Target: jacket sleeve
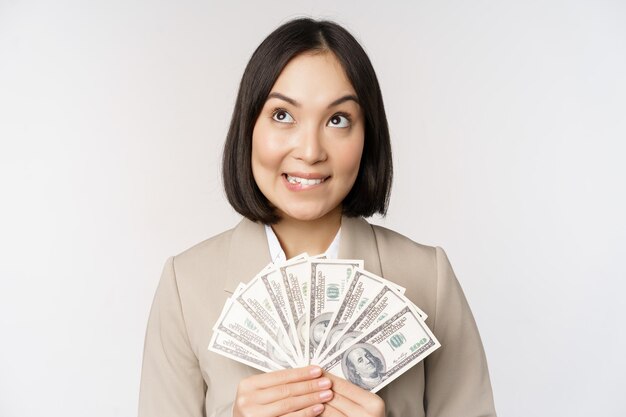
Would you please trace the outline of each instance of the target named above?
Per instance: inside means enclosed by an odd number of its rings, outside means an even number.
[[[495,417],[496,415],[486,358],[478,329],[466,299],[443,249],[436,247],[437,289],[435,314],[433,320],[433,332],[440,342],[442,346],[425,360],[425,398],[426,416],[431,417]]]
[[[197,417],[205,415],[204,409],[205,387],[198,360],[191,347],[183,313],[174,266],[176,258],[170,257],[166,263],[154,299],[150,313],[145,340],[139,399],[139,417]]]

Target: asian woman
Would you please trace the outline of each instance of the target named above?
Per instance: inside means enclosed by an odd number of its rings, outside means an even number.
[[[392,160],[390,139],[383,101],[376,74],[364,50],[350,33],[336,23],[305,18],[289,21],[272,32],[253,53],[242,78],[223,154],[223,179],[228,201],[244,218],[234,227],[167,260],[154,301],[147,329],[140,395],[139,416],[351,416],[496,416],[486,360],[476,323],[443,249],[419,244],[393,231],[369,224],[364,218],[386,213],[392,182]],[[304,252],[348,259],[364,259],[366,269],[406,287],[406,296],[428,314],[427,324],[443,346],[376,394],[347,381],[325,373],[316,366],[262,373],[206,350],[213,327],[224,303],[240,281],[245,281],[271,261],[284,260]]]

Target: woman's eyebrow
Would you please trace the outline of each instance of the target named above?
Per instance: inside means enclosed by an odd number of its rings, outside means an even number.
[[[276,92],[273,92],[268,95],[267,100],[271,98],[277,98],[287,102],[297,107],[301,107],[300,103],[295,100],[280,93]],[[353,101],[358,104],[359,104],[358,98],[354,95],[349,94],[339,98],[330,103],[327,108],[330,108],[336,106],[344,102],[349,101]]]

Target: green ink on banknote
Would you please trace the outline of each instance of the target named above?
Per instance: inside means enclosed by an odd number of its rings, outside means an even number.
[[[340,295],[339,286],[335,284],[329,284],[327,288],[326,294],[328,299],[335,300],[333,299],[338,299]]]
[[[388,343],[392,348],[394,350],[401,346],[406,340],[406,338],[400,331],[392,336],[388,339]]]
[[[245,327],[246,327],[251,330],[256,331],[257,331],[258,328],[257,327],[254,323],[254,322],[247,318],[246,318],[244,322]]]

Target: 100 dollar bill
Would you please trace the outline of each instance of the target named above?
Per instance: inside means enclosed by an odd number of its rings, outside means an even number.
[[[222,312],[213,329],[215,331],[219,331],[238,341],[241,345],[245,346],[262,356],[270,359],[282,368],[291,368],[297,366],[293,359],[287,355],[277,341],[273,340],[242,305],[232,299],[228,299]]]
[[[354,341],[343,350],[333,355],[323,367],[325,371],[343,378],[365,389],[375,393],[394,380],[411,367],[421,361],[441,345],[436,339],[414,309],[409,304],[378,327]]]
[[[275,269],[266,270],[253,278],[250,283],[243,288],[235,298],[235,302],[239,303],[252,317],[257,324],[269,335],[271,340],[280,346],[295,367],[301,360],[297,353],[296,348],[291,341],[289,334],[290,325],[286,318],[278,301],[270,286],[271,286],[267,279],[268,274]],[[280,302],[284,305],[284,297]]]
[[[330,322],[330,318],[338,307],[347,288],[349,282],[353,275],[355,268],[363,268],[363,261],[359,260],[342,260],[312,259],[310,271],[309,314],[308,320],[309,334],[308,346],[309,362],[313,358]]]
[[[336,352],[341,350],[353,340],[359,337],[364,333],[372,330],[378,326],[389,317],[395,314],[406,306],[413,306],[411,302],[396,290],[385,285],[380,291],[357,316],[353,318],[347,323],[336,330],[334,328],[330,337],[329,346],[327,350],[318,357],[318,363],[323,363]],[[419,315],[419,310],[414,309]]]
[[[291,338],[296,340],[299,345],[303,360],[303,365],[308,364],[309,355],[308,352],[308,336],[309,332],[308,321],[309,285],[310,261],[308,258],[303,260],[289,261],[284,265],[279,268],[282,278],[288,304],[288,312],[291,319],[294,334]]]
[[[387,286],[392,287],[392,284],[387,280],[367,271],[357,268],[341,301],[331,318],[327,329],[321,341],[320,346],[314,358],[314,362],[319,362],[319,359],[325,357],[330,349],[349,322],[365,308],[366,308],[383,287]]]
[[[278,365],[269,359],[264,357],[249,347],[242,344],[239,341],[220,331],[214,331],[208,348],[209,350],[244,364],[255,368],[264,372],[269,372],[277,370],[284,369],[283,367]]]

